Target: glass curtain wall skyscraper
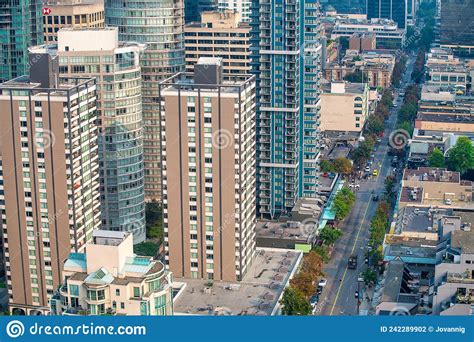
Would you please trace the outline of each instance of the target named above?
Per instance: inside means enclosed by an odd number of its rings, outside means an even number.
[[[185,20],[186,23],[195,22],[199,22],[201,19],[201,13],[205,11],[213,11],[217,10],[217,0],[184,0],[184,4]]]
[[[143,79],[142,88],[144,131],[145,188],[146,200],[161,200],[161,175],[160,152],[160,127],[158,87],[160,82],[185,69],[184,29],[184,13],[183,0],[105,0],[106,25],[119,27],[119,40],[144,43],[148,46],[140,59]]]
[[[252,68],[257,77],[257,87],[258,109],[257,122],[258,210],[259,216],[272,218],[290,212],[299,197],[315,197],[317,182],[316,178],[318,150],[319,91],[318,87],[320,74],[320,52],[319,5],[315,0],[303,2],[299,0],[254,0],[252,4]]]
[[[28,47],[36,45],[42,44],[43,40],[42,15],[41,0],[2,0],[0,3],[0,82],[4,82],[17,77],[28,74]]]

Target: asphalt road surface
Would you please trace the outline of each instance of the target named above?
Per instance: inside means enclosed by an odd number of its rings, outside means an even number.
[[[375,213],[378,203],[373,200],[372,190],[375,195],[382,195],[385,188],[384,181],[386,177],[392,173],[391,159],[387,154],[389,149],[388,142],[389,137],[396,124],[397,113],[400,103],[398,101],[398,106],[392,109],[391,114],[387,122],[384,136],[377,148],[371,170],[379,169],[379,175],[370,179],[358,181],[360,188],[356,193],[357,198],[353,210],[340,227],[344,233],[343,237],[336,243],[330,262],[326,264],[323,270],[328,283],[322,293],[316,315],[358,315],[357,300],[354,295],[358,289],[358,276],[365,269],[364,256],[370,234],[369,230],[371,219]],[[403,90],[411,81],[410,76],[413,69],[414,57],[409,57],[402,83]],[[359,254],[357,269],[348,269],[347,264],[348,259],[351,254]]]

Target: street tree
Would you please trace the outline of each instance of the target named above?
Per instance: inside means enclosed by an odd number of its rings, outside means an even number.
[[[335,159],[332,164],[335,172],[341,173],[346,175],[351,173],[352,171],[352,162],[347,158],[341,157]]]
[[[301,272],[310,274],[313,278],[315,281],[317,277],[318,277],[322,275],[323,260],[319,254],[313,251],[311,251],[304,256],[301,268]]]
[[[463,136],[458,139],[454,147],[448,151],[448,167],[453,171],[457,171],[463,174],[469,170],[474,169],[474,148],[470,139]]]
[[[282,306],[282,315],[310,315],[312,310],[311,306],[304,296],[298,291],[290,286],[285,289],[284,293],[280,302]]]
[[[334,244],[343,234],[341,230],[337,228],[333,228],[328,226],[326,226],[320,231],[319,238],[322,240],[325,245],[330,246]]]
[[[445,168],[445,158],[443,152],[441,152],[441,150],[437,148],[434,148],[434,149],[430,154],[428,158],[428,165],[431,167]]]
[[[314,288],[314,283],[316,279],[309,273],[307,272],[299,272],[295,277],[290,280],[290,286],[297,290],[298,291],[307,299],[311,298],[310,297],[314,292],[315,286]]]

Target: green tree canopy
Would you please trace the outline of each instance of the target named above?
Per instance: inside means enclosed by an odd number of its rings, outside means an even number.
[[[445,158],[443,152],[437,148],[435,148],[430,154],[428,158],[428,163],[430,167],[435,167],[444,168],[445,166]]]
[[[350,212],[352,208],[355,201],[355,195],[348,187],[344,187],[335,195],[333,203],[333,209],[335,213],[336,220],[343,220]]]
[[[298,291],[290,286],[285,289],[284,293],[280,302],[282,306],[282,315],[310,315],[312,310],[311,306],[302,293]]]
[[[329,226],[325,226],[320,232],[319,237],[323,242],[325,245],[330,246],[334,244],[343,234],[341,230],[337,228],[333,228]]]
[[[469,170],[474,168],[474,148],[469,138],[465,137],[460,137],[457,141],[454,147],[448,151],[448,166],[451,170],[460,172],[462,174]]]
[[[335,159],[332,164],[335,171],[342,174],[348,174],[352,172],[352,163],[349,159],[342,157]]]

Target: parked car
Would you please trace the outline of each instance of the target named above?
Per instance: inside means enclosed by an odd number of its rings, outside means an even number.
[[[319,301],[320,295],[316,293],[310,297],[310,298],[309,302],[313,310],[313,315],[316,311],[316,308]]]
[[[373,170],[372,176],[373,175],[374,176],[378,176],[378,172],[379,173],[377,169]]]
[[[379,197],[380,196],[376,195],[372,197],[372,200],[375,202],[379,201]]]
[[[327,279],[323,278],[319,281],[318,286],[324,288],[327,284]]]
[[[366,166],[365,168],[365,172],[370,172],[370,166]]]

